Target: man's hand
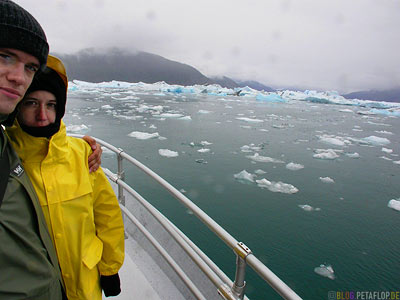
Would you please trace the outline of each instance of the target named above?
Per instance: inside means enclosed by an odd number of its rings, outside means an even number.
[[[95,172],[100,166],[101,164],[101,157],[102,151],[101,146],[97,143],[95,139],[89,136],[85,135],[83,138],[90,146],[93,151],[93,153],[88,157],[89,173]]]

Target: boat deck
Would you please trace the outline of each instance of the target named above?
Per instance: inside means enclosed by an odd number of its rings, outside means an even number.
[[[115,297],[110,297],[106,298],[103,293],[103,299],[129,300],[134,299],[159,300],[163,299],[184,299],[173,283],[169,280],[159,268],[145,252],[143,248],[135,242],[131,236],[127,236],[129,237],[125,240],[126,246],[125,258],[124,263],[119,273],[121,282],[121,294]],[[162,296],[159,295],[160,291],[162,291]]]

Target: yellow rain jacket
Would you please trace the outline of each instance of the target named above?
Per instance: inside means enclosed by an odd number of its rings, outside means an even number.
[[[113,190],[104,173],[101,169],[89,174],[87,158],[91,151],[90,146],[83,140],[66,136],[65,124],[61,122],[60,130],[49,139],[40,137],[34,137],[24,132],[16,121],[7,131],[13,146],[20,157],[38,195],[48,227],[56,249],[67,294],[69,300],[102,300],[102,295],[99,280],[100,275],[113,275],[117,273],[122,265],[124,258],[124,228],[120,209]]]

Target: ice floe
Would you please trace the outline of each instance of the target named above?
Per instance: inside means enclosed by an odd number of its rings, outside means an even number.
[[[89,129],[86,125],[82,124],[80,125],[70,125],[66,127],[67,132],[76,133],[80,133],[87,132]]]
[[[326,277],[332,280],[334,280],[336,277],[334,273],[334,271],[331,265],[326,265],[322,264],[318,267],[314,268],[314,272],[321,276]]]
[[[240,118],[235,118],[238,120],[251,123],[260,123],[264,122],[264,121],[260,119],[256,119],[244,117],[238,117]]]
[[[353,153],[345,153],[345,155],[351,158],[359,158],[360,157],[359,153],[355,152]]]
[[[320,211],[320,208],[315,208],[307,204],[303,204],[305,205],[299,205],[297,206],[304,210],[309,212],[314,211]]]
[[[398,211],[400,211],[400,198],[398,199],[393,199],[388,202],[388,207]]]
[[[390,144],[390,140],[389,139],[375,136],[371,136],[363,138],[356,140],[358,139],[351,139],[358,142],[361,144],[363,144],[375,146],[384,146]]]
[[[236,174],[234,174],[234,178],[240,181],[249,182],[254,182],[254,178],[256,175],[250,173],[245,170],[242,170],[242,171]]]
[[[250,156],[245,156],[248,158],[256,162],[273,163],[284,163],[284,161],[277,159],[269,157],[259,155],[258,153],[254,153],[254,155]]]
[[[258,169],[254,171],[255,174],[260,175],[266,174],[267,172],[263,170],[259,169]]]
[[[321,135],[323,136],[319,136],[321,142],[322,142],[336,146],[345,146],[351,144],[351,143],[352,142],[347,139],[342,137],[329,135]]]
[[[201,148],[203,149],[198,149],[197,152],[202,153],[206,153],[210,152],[210,149],[208,148]]]
[[[333,149],[315,149],[314,152],[315,153],[313,156],[314,158],[326,160],[333,160],[341,156],[336,153],[340,151],[339,150]]]
[[[266,188],[271,191],[273,192],[277,192],[291,194],[297,193],[299,190],[294,186],[290,184],[281,182],[282,181],[276,182],[268,180],[264,178],[260,180],[256,180],[257,185],[261,188]]]
[[[335,183],[335,182],[332,178],[328,177],[319,177],[320,180],[325,183]]]
[[[158,150],[159,154],[159,155],[170,158],[174,157],[178,157],[179,156],[178,152],[167,149],[160,149]]]
[[[292,162],[291,162],[287,164],[286,167],[287,169],[292,170],[294,171],[299,170],[304,168],[304,165],[299,164]]]
[[[154,138],[158,138],[159,137],[159,133],[158,132],[152,133],[141,132],[137,131],[134,131],[130,133],[129,132],[128,136],[131,137],[141,140],[145,140]]]
[[[384,147],[382,147],[381,151],[389,154],[393,153],[393,149],[389,149]]]

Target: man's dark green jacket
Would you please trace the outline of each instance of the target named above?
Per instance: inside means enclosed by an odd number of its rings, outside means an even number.
[[[33,187],[21,164],[20,160],[12,148],[2,127],[0,125],[0,157],[4,157],[7,151],[10,167],[10,172],[8,176],[2,176],[0,180],[7,180],[8,184],[0,208],[0,299],[14,300],[18,299],[41,300],[63,300],[63,286],[56,254],[45,221],[40,205]],[[8,116],[0,115],[0,123]]]

